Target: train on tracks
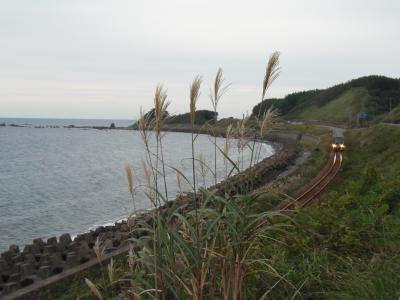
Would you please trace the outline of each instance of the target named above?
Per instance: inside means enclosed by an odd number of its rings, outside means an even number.
[[[333,151],[338,152],[343,151],[346,147],[344,137],[342,133],[335,131],[337,132],[333,132],[332,144],[331,145]]]
[[[318,202],[320,197],[327,187],[335,178],[337,174],[340,170],[343,162],[343,157],[342,152],[345,148],[345,140],[343,134],[338,131],[334,131],[332,137],[332,152],[329,160],[325,167],[321,171],[309,184],[296,195],[294,197],[281,202],[277,207],[280,210],[287,214],[290,214],[294,212],[296,208],[305,207],[312,205],[317,202]]]

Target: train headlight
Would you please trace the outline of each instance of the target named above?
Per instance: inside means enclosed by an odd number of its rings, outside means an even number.
[[[332,148],[336,148],[337,146],[337,145],[333,143],[332,146]]]
[[[345,148],[345,145],[344,144],[340,144],[340,148],[343,149]]]

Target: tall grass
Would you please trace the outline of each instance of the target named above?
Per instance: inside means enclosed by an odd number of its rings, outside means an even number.
[[[250,274],[257,271],[279,279],[279,275],[269,263],[269,259],[254,257],[255,249],[268,241],[270,234],[273,230],[280,230],[280,224],[275,224],[272,220],[276,213],[268,212],[257,214],[250,213],[249,204],[253,199],[244,196],[233,199],[226,199],[206,192],[205,198],[198,210],[197,216],[192,212],[182,214],[174,209],[170,211],[167,218],[159,220],[159,240],[157,244],[161,251],[162,255],[159,260],[159,272],[157,276],[160,283],[160,295],[166,299],[248,299],[246,288]],[[131,274],[134,283],[129,292],[137,297],[146,295],[150,298],[157,297],[154,288],[154,277],[149,275],[154,269],[153,260],[149,259],[152,248],[149,244],[150,239],[144,238],[134,241],[142,246],[142,250],[135,254],[135,268]],[[200,225],[196,229],[195,224]]]
[[[196,188],[196,184],[195,163],[195,137],[194,133],[195,129],[197,102],[199,98],[200,94],[200,89],[202,81],[201,77],[200,76],[196,76],[192,83],[190,87],[190,111],[191,133],[191,143],[192,159],[193,191],[195,195],[197,190]],[[196,199],[194,203],[197,203]]]
[[[162,131],[167,112],[167,109],[170,103],[166,101],[167,97],[166,91],[163,89],[162,85],[157,85],[154,98],[154,117],[155,125],[154,127],[156,135],[156,173],[155,171],[156,177],[156,191],[158,191],[158,182],[157,178],[158,170],[158,164],[161,159],[162,174],[163,176],[164,187],[165,199],[168,200],[168,192],[166,180],[165,166],[163,150],[162,137]]]
[[[126,175],[128,182],[128,189],[132,199],[133,209],[135,213],[136,210],[134,195],[134,189],[133,174],[131,166],[129,164],[125,164],[124,167]]]
[[[262,99],[260,100],[264,101],[265,100],[265,96],[268,89],[272,84],[279,76],[280,72],[279,62],[280,52],[276,51],[271,54],[268,61],[262,87]]]
[[[224,146],[223,153],[224,164],[225,174],[225,179],[229,178],[228,177],[228,162],[229,162],[227,158],[229,157],[230,153],[231,144],[232,132],[232,128],[233,130],[232,124],[229,124],[226,129],[225,136]]]
[[[279,61],[280,54],[277,50],[270,55],[270,56],[268,60],[265,73],[262,84],[262,94],[260,108],[256,117],[256,121],[260,122],[261,117],[263,116],[262,109],[264,106],[265,96],[269,88],[272,84],[279,76],[280,72]],[[256,135],[254,135],[252,146],[252,154],[257,152],[255,150],[256,140]],[[250,163],[250,167],[252,166],[254,159],[253,155],[252,155]]]
[[[222,68],[218,68],[218,70],[214,80],[213,86],[210,91],[210,98],[213,110],[214,110],[214,125],[215,125],[217,121],[218,105],[222,97],[230,86],[230,84],[225,84],[225,80],[223,77],[223,72]],[[217,136],[215,132],[214,133],[214,184],[217,184]]]
[[[146,194],[153,205],[151,221],[137,217],[133,231],[132,243],[140,246],[140,250],[131,250],[128,256],[128,273],[121,280],[130,284],[124,295],[133,299],[246,299],[252,296],[247,287],[252,274],[260,274],[282,281],[282,277],[275,270],[267,257],[257,257],[258,249],[264,244],[272,241],[271,233],[276,230],[282,230],[282,225],[276,221],[277,212],[252,213],[251,206],[257,196],[253,195],[220,196],[200,188],[196,172],[198,170],[205,186],[207,172],[211,171],[215,184],[217,180],[217,171],[218,149],[224,161],[225,178],[229,177],[234,169],[244,170],[244,153],[247,146],[251,151],[251,164],[261,156],[256,148],[249,141],[250,133],[255,131],[249,125],[249,117],[244,117],[235,127],[230,124],[226,129],[224,148],[218,147],[214,129],[214,163],[212,167],[208,166],[201,154],[196,159],[196,114],[202,81],[201,76],[196,76],[190,86],[189,95],[191,138],[191,178],[175,168],[183,206],[173,205],[162,206],[169,198],[166,176],[167,165],[164,159],[163,138],[163,130],[168,104],[166,91],[160,84],[156,88],[154,99],[154,115],[141,113],[139,129],[146,151],[146,156],[142,163],[146,176]],[[210,92],[211,103],[216,117],[219,101],[230,85],[224,84],[223,71],[219,67]],[[277,75],[276,66],[280,55],[276,53],[271,56],[263,86],[263,95]],[[268,112],[258,124],[261,137],[267,132],[273,116],[273,112]],[[133,199],[135,189],[132,170],[126,165],[125,170],[128,180],[129,191]],[[232,138],[237,138],[238,161],[234,162],[230,157]],[[190,185],[193,193],[182,194],[182,181]],[[113,265],[110,265],[108,275],[111,281],[116,282]],[[89,287],[97,297],[101,296],[96,286],[88,282]],[[154,132],[155,139],[155,150],[151,146],[151,137]],[[162,176],[163,188],[160,187],[160,176]],[[274,287],[266,286],[266,292]]]

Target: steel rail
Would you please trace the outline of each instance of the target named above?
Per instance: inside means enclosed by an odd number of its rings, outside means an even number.
[[[327,186],[336,176],[342,164],[343,158],[341,152],[335,152],[330,160],[326,169],[322,174],[318,176],[316,182],[299,196],[298,196],[280,209],[284,211],[287,210],[293,206],[303,207],[307,206],[310,202],[320,195]]]

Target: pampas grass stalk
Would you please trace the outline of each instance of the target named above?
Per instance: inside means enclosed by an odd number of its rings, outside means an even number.
[[[179,190],[179,194],[182,194],[182,183],[181,174],[178,172],[176,172],[176,177]]]
[[[154,122],[151,118],[151,114],[145,114],[141,108],[140,114],[139,125],[139,130],[144,144],[146,149],[146,158],[147,162],[142,160],[142,165],[146,180],[147,180],[148,192],[149,198],[153,206],[152,215],[154,221],[156,218],[156,213],[158,205],[157,202],[158,193],[151,188],[153,182],[157,186],[157,170],[154,168],[151,155],[151,151],[149,142],[150,134],[150,130]],[[154,254],[154,271],[155,286],[157,287],[157,259]],[[153,228],[154,236],[153,243],[154,253],[156,248],[156,241],[157,237],[156,233],[155,222],[153,222]]]
[[[139,131],[146,150],[146,159],[147,163],[142,161],[143,168],[145,172],[147,181],[150,188],[152,182],[155,182],[156,176],[154,165],[152,159],[152,152],[150,148],[150,138],[151,130],[153,126],[154,122],[150,114],[145,114],[141,108],[140,113],[140,117],[138,123],[139,127]],[[150,172],[152,176],[152,181],[150,178]],[[149,199],[153,202],[155,199]],[[147,173],[146,171],[151,171]]]
[[[130,165],[125,163],[124,168],[127,177],[128,185],[128,189],[130,194],[132,198],[132,200],[134,212],[136,211],[135,201],[134,196],[134,188],[133,173]]]
[[[215,77],[214,83],[212,88],[211,89],[210,94],[210,98],[214,112],[214,126],[216,126],[217,116],[217,110],[219,102],[223,95],[227,90],[229,88],[230,84],[228,84],[224,85],[223,71],[222,68],[219,68]],[[214,136],[214,184],[217,184],[217,138],[215,133]]]
[[[97,259],[100,265],[102,264],[102,258],[104,254],[105,249],[105,245],[102,245],[102,243],[99,237],[97,237],[94,245],[93,248],[94,251]]]
[[[260,132],[260,136],[261,138],[265,136],[268,131],[270,130],[272,125],[275,120],[277,113],[276,115],[276,111],[271,108],[269,108],[264,114],[262,119],[259,122]]]
[[[110,260],[110,262],[107,267],[108,271],[108,275],[110,283],[112,284],[114,281],[114,261],[112,257]]]
[[[276,111],[271,108],[269,108],[263,115],[262,119],[258,121],[260,138],[263,139],[268,132],[269,131],[270,131],[277,116]],[[261,154],[262,144],[260,143],[258,148],[254,162],[255,164],[259,161]]]
[[[165,199],[168,199],[168,193],[166,179],[165,166],[163,150],[162,143],[162,136],[161,131],[163,127],[167,112],[167,109],[170,103],[166,101],[167,97],[166,91],[163,89],[162,85],[158,85],[156,88],[154,99],[155,122],[156,142],[156,177],[158,172],[158,162],[160,157],[161,159],[162,170],[164,185],[165,195]],[[156,179],[156,189],[158,192],[158,184]]]
[[[200,153],[198,157],[199,167],[199,172],[202,178],[203,182],[203,188],[207,187],[206,186],[206,179],[207,171],[208,171],[206,167],[207,166],[203,153]]]
[[[279,61],[280,53],[280,52],[276,51],[271,54],[267,63],[266,69],[262,84],[262,94],[260,106],[256,118],[258,122],[263,113],[262,112],[264,104],[266,92],[275,80],[279,77],[280,73]],[[253,165],[255,144],[256,144],[256,136],[254,136],[253,143],[253,149],[250,162],[250,167]]]
[[[199,240],[200,230],[199,225],[200,227],[198,216],[198,210],[197,191],[196,187],[195,154],[195,141],[194,137],[195,123],[197,104],[200,94],[200,89],[202,81],[201,76],[196,76],[192,83],[190,87],[190,110],[191,132],[191,139],[192,161],[193,190],[194,192],[195,216],[195,235],[196,233],[195,242],[196,246],[195,251],[197,257],[200,257],[201,246]],[[197,286],[197,288],[192,288],[195,292],[194,296],[197,300],[199,291],[198,286],[201,279],[198,272],[197,272],[196,276],[193,276],[192,280],[192,286]],[[201,265],[201,261],[196,264],[195,270],[199,270]]]
[[[154,249],[154,261],[155,275],[154,273],[155,282],[156,298],[158,298],[158,274],[159,276],[158,263],[157,252],[156,252],[159,234],[159,228],[156,224],[160,223],[160,217],[158,208],[161,204],[160,201],[160,197],[158,185],[159,161],[161,155],[161,161],[165,195],[165,199],[168,199],[165,168],[164,157],[162,147],[162,138],[161,131],[163,127],[169,104],[167,101],[167,96],[166,92],[161,85],[157,85],[154,97],[154,111],[156,139],[156,146],[155,185],[155,189],[156,201],[157,207],[155,208],[156,214],[154,217],[156,218],[156,222],[154,222],[153,229],[155,233],[154,238],[153,245]]]
[[[195,163],[195,149],[194,145],[195,141],[194,137],[195,123],[196,112],[197,106],[197,102],[200,95],[200,89],[202,81],[202,80],[200,76],[196,76],[192,83],[190,87],[190,110],[191,132],[191,138],[192,160],[192,166],[193,186],[193,190],[196,195],[197,188],[196,190],[196,184]],[[197,203],[196,206],[197,208]]]
[[[170,103],[166,101],[167,97],[167,95],[162,85],[157,85],[154,97],[154,107],[155,111],[154,115],[155,119],[155,130],[158,136],[160,133],[163,127],[167,110],[168,107]]]
[[[87,286],[88,286],[91,291],[98,299],[103,300],[102,294],[100,292],[94,283],[93,283],[87,278],[85,278],[85,282]]]
[[[162,140],[161,134],[159,138],[161,140],[159,141],[160,149],[161,161],[162,169],[163,179],[165,195],[165,200],[168,201],[168,191],[166,177],[166,173],[165,164],[164,155],[163,144],[161,138]]]
[[[247,137],[247,117],[243,116],[242,120],[237,124],[236,133],[237,131],[237,136],[238,142],[237,140],[238,158],[238,165],[242,171],[244,167],[244,150],[247,144],[248,144]]]
[[[228,175],[228,164],[227,157],[229,157],[229,155],[231,144],[232,126],[232,124],[229,124],[227,127],[225,135],[224,149],[224,159],[225,175],[225,179],[227,179]]]
[[[275,51],[270,55],[266,68],[266,72],[263,80],[262,91],[262,99],[260,100],[264,101],[265,95],[268,89],[272,84],[278,77],[280,73],[279,61],[280,53],[281,52]],[[262,104],[261,102],[261,108],[262,106],[263,102]]]

